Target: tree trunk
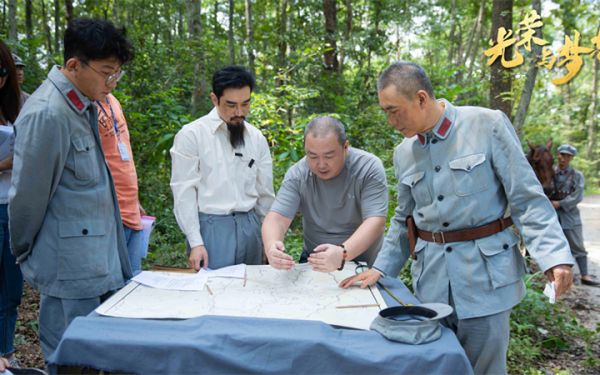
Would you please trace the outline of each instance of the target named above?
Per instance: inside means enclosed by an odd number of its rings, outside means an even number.
[[[520,99],[513,124],[517,134],[519,134],[524,124],[528,109],[533,93],[538,69],[538,65],[537,65],[541,58],[542,46],[541,46],[533,42],[532,50],[533,59],[532,59],[527,73],[526,80]],[[536,10],[539,15],[541,15],[541,0],[532,0],[532,9]],[[542,28],[536,28],[534,36],[541,39],[542,37]]]
[[[3,31],[6,30],[6,0],[2,0],[2,29]]]
[[[587,131],[588,135],[587,140],[587,149],[586,156],[589,161],[595,160],[594,157],[594,153],[596,146],[596,119],[598,111],[598,88],[599,62],[598,58],[594,58],[592,68],[593,75],[592,88],[591,99],[592,97],[591,108],[591,114],[589,118],[589,122]],[[600,31],[600,26],[596,34],[597,36]]]
[[[192,49],[192,53],[195,62],[194,67],[194,89],[192,93],[191,101],[192,113],[195,114],[199,111],[201,104],[205,94],[205,73],[204,54],[202,46],[202,34],[201,11],[201,0],[193,0],[190,5],[189,18],[189,32]]]
[[[48,23],[48,16],[44,0],[41,0],[41,6],[42,20],[45,37],[46,42],[46,46],[48,50],[47,59],[47,64],[49,68],[51,64],[52,59],[53,49],[52,37]]]
[[[26,35],[28,40],[31,40],[33,37],[33,24],[32,19],[33,7],[32,0],[26,0],[25,3],[25,21]]]
[[[235,64],[235,50],[233,25],[234,17],[234,0],[229,0],[229,10],[228,8],[229,15],[228,36],[229,58],[230,64]]]
[[[336,36],[337,22],[337,15],[336,0],[323,0],[325,23],[325,40],[326,50],[324,54],[324,66],[327,71],[337,71],[339,67],[337,56]]]
[[[497,59],[491,66],[490,83],[490,108],[495,109],[499,109],[505,113],[509,118],[511,117],[512,99],[510,94],[512,83],[512,74],[510,70],[505,68],[501,65],[501,59]],[[495,41],[499,27],[503,27],[507,30],[512,29],[512,16],[513,0],[493,0],[491,39]],[[505,50],[507,60],[512,59],[512,47]]]
[[[59,52],[60,50],[60,23],[61,25],[60,16],[60,7],[59,0],[54,0],[54,51]]]
[[[252,18],[252,5],[251,0],[245,0],[245,9],[246,27],[247,49],[249,67],[253,75],[255,75],[255,66],[254,43],[254,36]]]
[[[457,55],[458,48],[458,44],[460,44],[460,39],[461,37],[459,33],[459,38],[456,37],[456,26],[458,22],[456,15],[456,0],[451,0],[450,15],[451,22],[451,26],[449,34],[449,43],[450,43],[448,55],[448,61],[454,63],[458,58],[455,61],[455,55]]]
[[[346,14],[345,26],[344,35],[344,46],[348,46],[351,37],[352,29],[353,15],[352,0],[345,0]],[[339,67],[338,72],[341,73],[343,72],[346,56],[345,52],[345,48],[339,48]]]
[[[112,16],[114,21],[117,22],[119,19],[119,15],[118,0],[113,0],[112,5]]]
[[[287,41],[286,37],[287,33],[287,17],[288,0],[278,0],[279,7],[278,11],[279,17],[278,48],[277,67],[278,76],[282,76],[278,73],[282,73],[285,68],[286,63],[287,45]],[[280,86],[284,83],[279,77],[276,81],[276,86]]]
[[[481,0],[478,12],[478,14],[469,37],[466,51],[463,57],[462,64],[466,67],[469,60],[471,61],[470,72],[472,69],[472,67],[475,56],[472,56],[472,53],[477,51],[477,47],[480,42],[480,35],[482,28],[486,0]]]
[[[73,18],[73,4],[72,0],[65,0],[66,19],[67,23],[68,24]]]
[[[16,0],[9,0],[9,30],[8,39],[12,41],[16,42],[18,37],[17,32],[17,19],[16,15],[17,11],[17,7]]]

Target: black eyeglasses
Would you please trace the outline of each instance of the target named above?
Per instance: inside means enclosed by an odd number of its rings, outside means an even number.
[[[112,74],[108,75],[99,71],[92,67],[89,63],[82,61],[82,63],[86,65],[96,73],[101,76],[105,78],[105,83],[108,87],[109,86],[114,83],[116,83],[122,78],[125,73],[125,71],[121,70],[119,72]]]
[[[0,78],[4,78],[4,77],[8,76],[9,73],[7,68],[3,67],[0,67]]]

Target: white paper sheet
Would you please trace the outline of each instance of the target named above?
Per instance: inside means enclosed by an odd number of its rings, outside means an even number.
[[[170,290],[195,291],[199,291],[204,289],[208,277],[204,274],[197,273],[189,274],[162,272],[158,272],[142,271],[132,279],[132,280],[144,285],[154,288]]]
[[[172,318],[183,319],[207,315],[314,320],[340,326],[362,329],[369,329],[370,324],[381,309],[387,307],[377,288],[363,289],[356,287],[342,289],[338,287],[339,282],[345,278],[354,274],[355,265],[349,264],[343,270],[329,273],[316,272],[306,265],[296,265],[292,271],[277,270],[269,266],[246,266],[247,279],[211,277],[206,281],[206,288],[200,291],[182,291],[150,288],[133,281],[96,309],[97,314],[109,316],[133,318],[164,319]]]
[[[199,272],[199,274],[204,275],[209,278],[215,277],[234,278],[238,278],[243,279],[246,275],[246,264],[239,264],[237,265],[229,266],[214,270],[212,269],[206,269],[202,268]]]

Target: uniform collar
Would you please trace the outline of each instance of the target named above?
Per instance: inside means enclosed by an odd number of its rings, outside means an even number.
[[[559,175],[565,175],[569,173],[571,171],[572,167],[569,165],[568,167],[563,170],[561,170],[557,165],[556,168],[555,173]]]
[[[82,94],[64,74],[60,70],[59,66],[54,66],[48,74],[48,78],[54,85],[65,99],[68,104],[73,110],[79,114],[84,113],[92,103],[86,96]]]
[[[213,134],[221,127],[226,125],[224,121],[220,118],[218,111],[216,107],[214,107],[212,111],[207,115],[207,122],[212,134]]]
[[[456,108],[450,104],[447,100],[443,99],[438,100],[444,103],[445,107],[444,112],[432,130],[426,133],[420,133],[417,135],[419,143],[424,147],[429,144],[429,143],[433,137],[440,140],[445,140],[451,133],[453,129],[456,115]]]

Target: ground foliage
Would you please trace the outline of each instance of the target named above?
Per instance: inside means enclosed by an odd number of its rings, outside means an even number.
[[[139,178],[141,202],[148,212],[158,218],[145,267],[159,264],[186,266],[184,239],[172,215],[172,198],[169,186],[170,170],[169,150],[175,133],[185,124],[210,110],[210,77],[217,68],[233,63],[249,65],[253,60],[258,84],[249,121],[261,129],[269,141],[273,158],[275,188],[279,187],[286,169],[303,156],[302,137],[303,126],[314,116],[328,114],[338,117],[346,124],[351,144],[376,154],[384,161],[390,185],[390,216],[393,211],[396,182],[392,166],[392,150],[403,138],[386,125],[386,119],[377,104],[375,84],[378,72],[393,60],[402,59],[420,62],[430,74],[437,95],[461,105],[488,105],[489,73],[483,51],[489,47],[492,1],[446,0],[410,2],[397,0],[376,0],[338,1],[335,30],[326,33],[323,1],[264,0],[252,2],[252,39],[248,32],[245,2],[233,1],[231,33],[229,29],[229,2],[214,0],[82,0],[73,2],[73,16],[104,17],[126,27],[136,50],[136,57],[115,93],[121,102],[128,120]],[[597,144],[587,159],[588,127],[599,115],[590,111],[593,96],[591,58],[584,56],[584,65],[579,75],[568,85],[557,87],[549,83],[560,71],[540,71],[526,122],[520,135],[522,142],[544,143],[551,136],[557,144],[569,141],[583,151],[574,164],[585,172],[589,188],[598,185]],[[513,311],[509,366],[513,373],[536,373],[545,367],[545,360],[572,347],[577,337],[584,337],[586,368],[597,368],[592,349],[596,334],[582,328],[563,305],[549,306],[540,295],[541,287],[536,277],[529,277],[527,298]],[[41,82],[52,65],[61,63],[60,38],[64,29],[66,15],[61,3],[57,13],[48,0],[32,3],[32,33],[27,37],[25,5],[17,1],[17,39],[8,39],[10,22],[5,5],[0,26],[0,34],[27,63],[26,91],[32,92]],[[588,44],[598,25],[599,3],[588,0],[570,1],[543,2],[544,37],[553,42],[563,42],[565,32],[580,31],[582,44]],[[34,344],[23,330],[36,327],[32,313],[37,307],[34,297],[27,297],[16,338]],[[285,244],[297,258],[302,246],[300,220],[295,221]],[[527,68],[527,64],[512,71],[515,76],[512,92],[505,93],[518,103]],[[530,9],[529,1],[514,1],[514,27]],[[484,4],[480,39],[471,38],[480,4]],[[333,70],[324,64],[324,54],[334,51],[338,67]],[[410,286],[408,265],[402,272],[402,279]]]

